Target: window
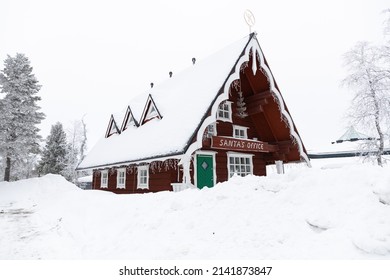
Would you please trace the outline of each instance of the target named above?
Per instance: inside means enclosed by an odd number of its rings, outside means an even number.
[[[216,136],[217,134],[216,127],[216,123],[213,123],[207,126],[206,135],[209,138],[213,137],[211,136]]]
[[[224,121],[227,121],[232,122],[231,106],[231,102],[227,101],[222,103],[219,106],[217,114],[217,119]]]
[[[158,116],[158,114],[155,108],[151,102],[149,109],[145,118],[145,120],[148,120]]]
[[[246,139],[248,138],[247,135],[247,129],[249,128],[241,126],[233,125],[233,137],[235,138],[239,138]]]
[[[229,178],[236,174],[240,176],[245,176],[253,173],[252,155],[244,154],[228,153],[228,166]]]
[[[153,100],[152,96],[150,94],[149,96],[145,106],[144,111],[142,114],[140,124],[141,125],[145,124],[146,122],[151,120],[155,118],[160,119],[162,119],[162,117],[156,105]]]
[[[101,183],[100,187],[103,188],[108,188],[108,171],[106,170],[104,171],[102,171],[101,174]]]
[[[132,126],[134,127],[138,127],[138,123],[135,119],[130,108],[130,106],[128,106],[124,119],[122,124],[121,129],[122,132],[126,130],[127,128]]]
[[[113,115],[111,115],[111,116],[107,130],[105,136],[107,138],[111,136],[113,134],[119,133],[117,134],[121,133],[120,132],[117,125]]]
[[[126,174],[126,169],[124,168],[122,169],[118,169],[117,172],[117,188],[123,188],[123,189],[125,188]]]
[[[137,188],[140,189],[148,189],[149,187],[149,167],[148,165],[144,165],[142,166],[138,166],[138,183]]]

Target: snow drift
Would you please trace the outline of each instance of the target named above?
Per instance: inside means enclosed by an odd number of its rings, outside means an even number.
[[[178,193],[168,192],[146,194],[118,195],[101,191],[84,191],[55,175],[9,183],[0,182],[0,259],[390,259],[390,168],[380,168],[369,165],[355,165],[332,169],[295,169],[284,175],[236,177],[211,189],[190,189]]]

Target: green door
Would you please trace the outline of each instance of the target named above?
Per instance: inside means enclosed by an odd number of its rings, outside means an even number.
[[[213,156],[211,155],[206,155],[198,154],[197,157],[197,187],[201,189],[206,186],[209,187],[213,187],[214,183],[213,173],[214,175],[213,166]]]

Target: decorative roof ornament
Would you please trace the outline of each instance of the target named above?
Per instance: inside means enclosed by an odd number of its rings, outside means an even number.
[[[346,141],[352,142],[360,140],[375,140],[375,138],[364,134],[359,132],[352,126],[350,126],[348,130],[338,139],[335,141],[331,143],[333,144],[337,143],[348,142]]]
[[[248,10],[245,10],[244,14],[244,18],[246,22],[249,27],[249,34],[253,33],[252,32],[252,26],[254,26],[255,22],[255,18],[253,14],[250,10],[246,9]]]

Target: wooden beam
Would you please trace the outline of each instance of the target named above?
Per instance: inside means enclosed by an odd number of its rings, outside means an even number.
[[[254,95],[246,97],[246,99],[247,103],[256,102],[268,99],[269,98],[273,97],[272,92],[269,90],[265,90],[267,91],[258,92],[254,93]]]
[[[248,105],[246,112],[250,115],[254,115],[259,113],[263,113],[264,111],[263,106],[259,104],[255,106],[251,106],[249,107]]]

